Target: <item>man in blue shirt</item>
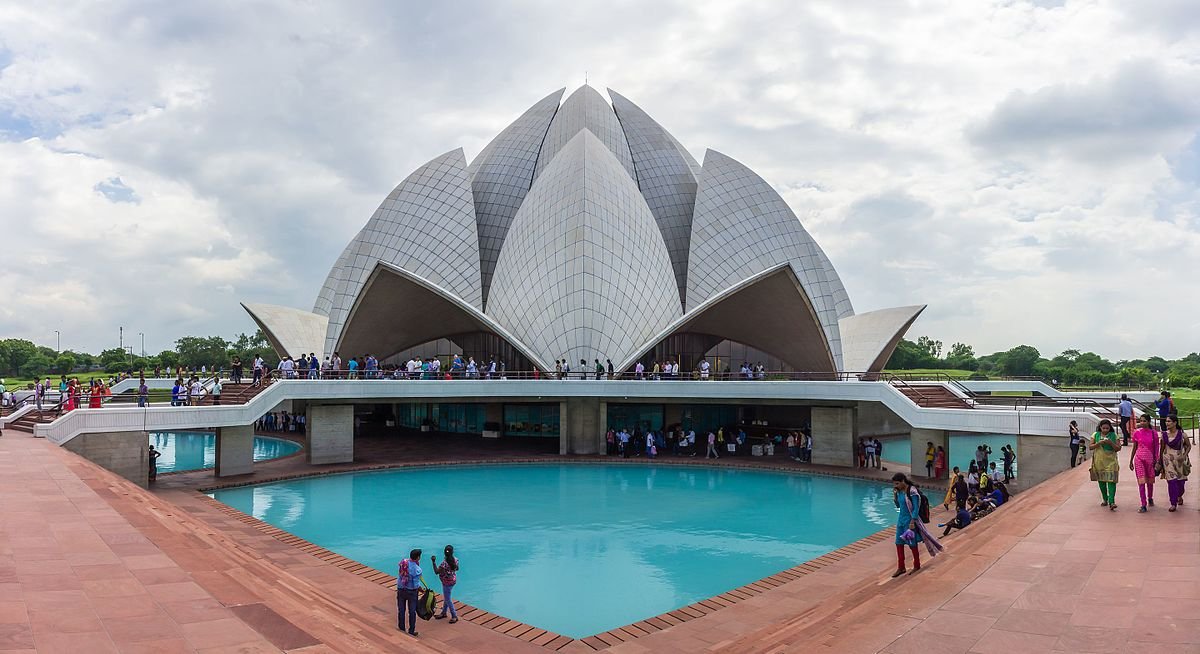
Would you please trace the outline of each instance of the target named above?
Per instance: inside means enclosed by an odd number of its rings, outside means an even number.
[[[1160,420],[1160,430],[1166,431],[1166,417],[1176,414],[1174,404],[1168,391],[1161,391],[1159,399],[1155,402]]]
[[[1131,432],[1130,429],[1133,413],[1133,407],[1131,401],[1126,394],[1122,394],[1118,407],[1120,421],[1120,425],[1123,437],[1123,446],[1128,446]]]
[[[419,634],[416,629],[418,591],[422,581],[422,571],[419,565],[422,549],[412,549],[408,559],[402,560],[399,564],[399,571],[397,585],[398,626],[401,631],[405,631],[405,611],[407,606],[409,627],[407,633],[415,637]]]

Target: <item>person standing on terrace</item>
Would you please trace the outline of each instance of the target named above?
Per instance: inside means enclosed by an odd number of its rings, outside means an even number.
[[[1121,399],[1118,405],[1118,412],[1120,420],[1120,426],[1123,437],[1122,446],[1128,446],[1131,432],[1131,426],[1133,415],[1133,405],[1127,394],[1122,394]]]
[[[920,491],[904,473],[896,473],[892,478],[894,489],[897,495],[898,515],[895,541],[898,560],[898,567],[892,578],[902,576],[907,572],[904,549],[905,545],[910,548],[914,562],[912,573],[917,572],[921,567],[918,544],[924,543],[930,555],[935,556],[944,549],[940,543],[925,527],[920,514],[921,498]]]
[[[1175,512],[1178,505],[1182,505],[1185,483],[1190,472],[1190,457],[1191,443],[1180,426],[1178,416],[1167,416],[1166,421],[1166,430],[1163,434],[1160,455],[1160,459],[1162,463],[1162,475],[1167,481],[1168,491],[1171,503],[1170,512]]]
[[[1132,434],[1133,449],[1130,456],[1129,469],[1134,472],[1138,482],[1141,505],[1139,513],[1147,512],[1147,505],[1154,506],[1153,495],[1156,467],[1159,451],[1159,444],[1158,433],[1152,427],[1151,417],[1147,414],[1140,417],[1138,421],[1138,429]]]
[[[1090,478],[1098,483],[1102,497],[1102,506],[1106,506],[1113,510],[1117,508],[1115,501],[1115,493],[1116,485],[1119,479],[1119,462],[1116,454],[1122,446],[1113,429],[1111,422],[1107,420],[1102,420],[1087,447],[1093,451],[1093,456],[1090,471]]]
[[[397,584],[398,627],[401,631],[405,631],[405,615],[407,611],[408,623],[407,633],[415,637],[419,634],[416,630],[418,591],[423,580],[423,573],[419,563],[422,552],[419,548],[410,551],[410,556],[400,562]]]

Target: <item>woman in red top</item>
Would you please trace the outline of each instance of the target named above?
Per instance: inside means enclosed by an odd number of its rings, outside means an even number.
[[[89,400],[88,407],[97,409],[101,408],[101,404],[103,396],[102,389],[102,385],[94,380],[92,380],[89,392]]]

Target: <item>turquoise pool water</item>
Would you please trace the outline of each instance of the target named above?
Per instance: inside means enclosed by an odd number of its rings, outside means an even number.
[[[163,453],[157,460],[157,469],[158,473],[207,469],[215,467],[215,434],[211,433],[179,431],[181,432],[152,432],[149,436],[149,443]],[[300,450],[302,446],[291,441],[267,437],[254,436],[254,461],[263,461],[290,455]]]
[[[896,514],[890,485],[820,476],[682,466],[537,464],[440,467],[332,475],[215,491],[215,499],[348,558],[392,574],[411,548],[422,548],[426,583],[441,590],[428,564],[430,555],[441,557],[445,544],[453,544],[462,566],[453,597],[489,611],[577,639],[666,612],[762,578],[821,555],[894,524]]]

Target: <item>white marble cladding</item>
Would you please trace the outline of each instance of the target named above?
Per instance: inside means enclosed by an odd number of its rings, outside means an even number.
[[[653,348],[654,342],[629,343],[661,326],[775,265],[791,266],[820,326],[833,366],[848,371],[839,321],[856,316],[848,294],[828,257],[773,188],[747,167],[720,153],[709,151],[702,167],[672,135],[634,103],[610,89],[611,105],[595,90],[584,85],[561,103],[562,89],[543,97],[500,133],[465,167],[459,150],[429,162],[398,186],[336,261],[318,295],[312,313],[329,319],[323,352],[334,350],[371,270],[381,261],[426,280],[433,290],[492,317],[501,316],[519,328],[517,338],[535,339],[537,343],[513,343],[519,350],[539,352],[537,359],[619,358],[621,352]],[[555,162],[584,133],[608,152],[603,166],[597,153],[556,168]],[[565,199],[589,194],[606,202],[576,207]],[[518,238],[511,238],[518,215],[533,215]],[[516,306],[553,312],[543,316],[520,316]],[[500,262],[507,261],[507,281],[497,280]],[[870,348],[859,341],[855,356],[860,362]],[[660,288],[664,264],[670,286]],[[503,299],[494,294],[496,285],[504,286]],[[555,168],[552,183],[541,179]],[[595,179],[575,179],[590,171]],[[626,177],[619,184],[613,169]]]
[[[623,361],[641,345],[681,315],[674,278],[668,261],[662,255],[666,245],[639,190],[607,147],[586,128],[568,143],[536,180],[513,224],[495,271],[488,314],[546,362],[564,358],[576,367],[581,359],[592,365],[595,360]]]

